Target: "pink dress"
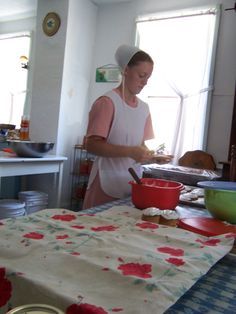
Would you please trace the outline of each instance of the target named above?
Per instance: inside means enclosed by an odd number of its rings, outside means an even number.
[[[114,114],[114,105],[111,99],[105,96],[102,96],[95,101],[89,114],[89,120],[86,137],[92,136],[93,135],[100,136],[106,139],[108,137],[113,120]],[[100,205],[104,203],[117,199],[105,193],[101,187],[99,175],[99,170],[96,175],[96,176],[87,190],[86,193],[83,205],[84,209]],[[153,132],[152,124],[150,114],[149,114],[146,119],[143,137],[143,141],[150,139],[154,137]],[[137,107],[137,101],[133,104],[127,104],[132,107]],[[115,90],[114,91],[119,95],[119,91]]]

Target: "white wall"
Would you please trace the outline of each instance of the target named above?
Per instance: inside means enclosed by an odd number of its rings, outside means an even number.
[[[34,67],[32,91],[32,97],[30,117],[31,117],[30,126],[30,134],[31,138],[37,141],[48,141],[57,142],[57,138],[59,122],[60,104],[61,89],[64,63],[65,46],[65,42],[67,27],[68,1],[59,1],[53,0],[49,1],[45,0],[38,1],[36,28],[35,60]],[[42,29],[42,21],[48,12],[56,12],[61,18],[61,26],[58,32],[53,37],[49,37],[45,35]],[[55,145],[55,152],[57,152],[57,145]]]
[[[36,35],[35,58],[32,94],[30,132],[31,139],[38,141],[53,141],[55,145],[53,153],[67,157],[68,159],[64,164],[62,207],[69,207],[71,190],[71,167],[73,150],[73,146],[81,141],[86,127],[84,117],[87,116],[87,100],[91,69],[91,61],[93,57],[93,52],[96,24],[96,15],[97,7],[89,1],[79,0],[65,0],[61,1],[53,0],[49,1],[45,0],[38,1]],[[42,23],[44,16],[49,12],[54,12],[58,13],[61,19],[61,25],[59,31],[52,37],[47,37],[42,30]],[[29,186],[45,191],[51,191],[52,179],[50,175],[47,177],[33,177],[29,182]],[[55,197],[51,196],[49,205],[54,206],[54,201]]]
[[[58,138],[59,119],[60,109],[60,101],[62,81],[65,50],[65,42],[67,27],[68,5],[68,1],[44,0],[38,1],[36,25],[34,64],[34,68],[32,82],[32,93],[30,109],[30,138],[35,141],[47,141],[54,142],[55,145],[52,153],[59,155],[57,146]],[[51,188],[53,185],[53,175],[43,175],[41,176],[28,176],[26,188],[45,192],[49,194],[49,206],[54,208],[56,198],[54,194],[56,192]],[[48,12],[55,12],[61,17],[61,25],[59,30],[53,37],[49,37],[44,34],[42,27],[42,23],[44,18]]]
[[[134,44],[135,28],[135,18],[140,14],[179,9],[183,8],[196,7],[212,4],[218,4],[222,3],[222,10],[215,73],[215,86],[212,99],[211,117],[210,121],[207,145],[207,151],[212,154],[217,162],[227,160],[233,105],[236,74],[236,64],[235,60],[236,52],[236,38],[235,34],[236,26],[235,10],[225,12],[225,8],[233,8],[235,1],[231,0],[217,1],[219,0],[168,0],[164,1],[148,0],[144,1],[140,0],[134,0],[126,3],[122,3],[106,5],[100,7],[98,13],[98,17],[96,39],[96,54],[94,57],[94,64],[92,72],[92,80],[94,75],[95,68],[107,63],[114,63],[114,52],[118,45],[123,43]],[[112,84],[105,84],[97,83],[93,80],[91,82],[91,88],[90,105],[94,99],[105,91],[113,86]]]
[[[71,195],[71,175],[73,155],[73,149],[74,145],[82,142],[86,127],[87,107],[87,100],[89,92],[89,88],[92,59],[93,59],[96,24],[96,18],[97,8],[90,1],[78,0],[69,0],[68,20],[66,38],[66,45],[64,63],[62,86],[60,105],[60,109],[57,146],[57,153],[68,157],[68,160],[65,164],[65,173],[63,182],[64,198],[64,205],[68,207],[68,201]]]
[[[0,22],[0,34],[5,34],[24,31],[30,31],[35,30],[35,17],[33,16],[25,19],[21,19],[13,21],[8,21]]]
[[[213,94],[211,115],[208,140],[208,151],[215,156],[217,161],[226,161],[228,156],[230,137],[233,107],[236,76],[236,14],[234,10],[228,11],[224,11],[225,8],[233,8],[235,1],[223,1],[223,8],[222,12],[217,53],[216,57],[215,80],[215,88]]]

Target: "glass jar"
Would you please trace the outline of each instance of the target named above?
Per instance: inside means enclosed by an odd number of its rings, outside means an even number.
[[[23,115],[21,119],[20,137],[20,140],[24,141],[25,140],[29,140],[29,131],[30,121],[30,117],[26,115]]]

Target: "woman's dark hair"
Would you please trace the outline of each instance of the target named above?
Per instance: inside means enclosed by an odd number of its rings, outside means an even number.
[[[145,52],[141,50],[139,51],[132,56],[134,57],[132,57],[127,65],[131,67],[136,65],[141,62],[148,62],[152,64],[154,64],[153,60],[150,56],[150,55]]]

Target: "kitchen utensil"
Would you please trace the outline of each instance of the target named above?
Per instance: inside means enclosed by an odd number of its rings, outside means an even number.
[[[23,202],[25,202],[25,207],[27,215],[28,214],[44,209],[48,207],[48,194],[40,191],[20,191],[18,194],[18,198]]]
[[[11,218],[12,218],[25,215],[25,202],[15,199],[0,199],[0,219]]]
[[[179,201],[180,191],[183,187],[183,184],[179,182],[152,178],[141,178],[141,184],[138,184],[134,181],[130,181],[129,184],[131,184],[132,189],[131,192],[131,197],[132,201],[136,208],[143,209],[150,207],[156,207],[160,209],[175,209]]]
[[[15,125],[11,124],[0,124],[0,129],[10,130],[14,130],[15,129]]]
[[[28,304],[30,305],[25,305],[19,306],[6,313],[9,314],[37,314],[35,313],[42,314],[61,314],[65,313],[63,312],[57,308],[44,304]]]
[[[227,233],[234,233],[236,237],[236,226],[234,226],[217,219],[209,217],[194,217],[192,218],[186,218],[180,219],[178,223],[178,227],[200,234],[204,236],[215,236]]]
[[[48,142],[41,142],[27,141],[13,140],[9,140],[8,143],[9,147],[15,152],[17,156],[22,157],[42,157],[46,154],[51,150],[53,149],[54,145],[54,143]]]
[[[128,170],[136,182],[138,184],[142,184],[142,182],[138,176],[133,168],[129,168]]]
[[[204,199],[205,205],[208,210],[212,215],[215,218],[231,223],[236,224],[236,182],[222,181],[199,181],[197,186],[204,188]]]

